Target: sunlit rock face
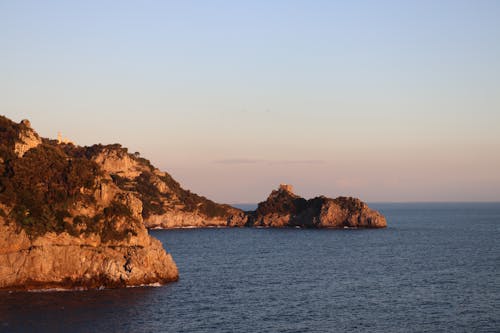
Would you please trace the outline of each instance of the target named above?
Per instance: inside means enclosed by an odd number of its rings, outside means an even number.
[[[307,200],[298,196],[292,192],[292,187],[288,185],[281,185],[279,189],[272,191],[266,201],[259,203],[257,210],[250,214],[249,221],[252,226],[273,227],[295,227],[318,228],[383,228],[387,226],[385,217],[378,212],[369,208],[365,203],[358,199],[349,197],[340,197],[333,199],[322,196]]]
[[[18,135],[15,140],[14,149],[14,153],[19,157],[23,157],[26,152],[32,148],[37,147],[42,141],[36,132],[31,128],[31,123],[27,120],[23,120],[18,126]]]
[[[149,236],[142,217],[143,203],[137,193],[125,190],[116,185],[111,174],[92,159],[93,147],[80,147],[40,138],[27,121],[17,124],[4,117],[0,117],[0,289],[18,290],[57,288],[84,288],[118,287],[165,283],[178,280],[178,270],[170,254],[166,253],[159,241]]]
[[[167,173],[156,168],[147,160],[140,157],[138,153],[130,154],[127,149],[116,144],[107,146],[97,145],[87,148],[86,153],[89,158],[98,165],[109,176],[109,180],[121,190],[132,194],[142,201],[142,216],[144,223],[147,228],[232,227],[246,225],[247,217],[244,212],[231,206],[217,203],[182,188],[180,184]]]
[[[5,224],[5,220],[0,220],[0,289],[21,290],[57,288],[68,289],[110,288],[154,284],[164,284],[178,279],[178,273],[177,268],[170,254],[166,253],[159,241],[148,235],[144,227],[137,226],[136,231],[137,235],[130,236],[122,240],[103,240],[100,234],[93,234],[76,237],[65,232],[61,233],[50,232],[33,239],[24,231],[11,224]],[[126,220],[121,222],[127,224]]]
[[[346,197],[331,199],[322,196],[307,200],[295,194],[291,185],[283,184],[258,205],[257,211],[246,212],[224,204],[219,204],[182,188],[168,173],[160,171],[137,153],[131,154],[119,144],[79,147],[70,142],[40,138],[27,120],[18,124],[0,116],[0,288],[6,289],[115,287],[169,282],[177,280],[178,274],[174,261],[158,241],[148,235],[146,228],[262,227],[355,228],[382,228],[386,226],[385,218],[358,199]]]

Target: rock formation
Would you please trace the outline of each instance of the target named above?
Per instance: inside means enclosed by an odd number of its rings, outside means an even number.
[[[12,223],[5,224],[6,220],[0,219],[0,289],[19,290],[57,288],[66,289],[83,289],[107,287],[117,287],[159,284],[177,280],[178,276],[177,268],[170,255],[166,253],[162,246],[161,242],[148,235],[146,229],[141,225],[132,230],[135,234],[121,240],[104,239],[99,233],[77,236],[64,232],[49,232],[34,238]]]
[[[259,203],[257,210],[254,212],[250,212],[249,224],[258,227],[294,227],[317,228],[382,228],[386,227],[386,219],[378,212],[371,209],[364,203],[358,199],[349,197],[340,197],[333,199],[322,196],[307,200],[296,195],[292,191],[292,187],[288,185],[281,185],[279,189],[272,191],[266,201]]]
[[[29,150],[39,145],[42,141],[38,135],[31,127],[29,120],[22,120],[18,127],[18,134],[16,138],[15,137],[14,150],[15,154],[19,157],[21,157]]]
[[[61,288],[85,288],[126,286],[174,281],[178,278],[177,268],[170,255],[165,252],[159,242],[148,235],[146,228],[213,227],[297,227],[320,228],[382,228],[386,226],[385,218],[358,199],[343,197],[332,199],[321,196],[308,200],[293,194],[293,186],[283,184],[252,212],[246,212],[227,205],[217,203],[184,189],[168,173],[160,171],[137,153],[131,154],[119,144],[82,147],[56,140],[40,138],[26,119],[18,124],[0,115],[0,289]]]
[[[217,203],[184,189],[168,174],[152,166],[148,160],[141,158],[136,154],[129,154],[127,149],[117,144],[105,146],[99,145],[82,148],[75,148],[71,146],[67,146],[68,151],[72,149],[84,149],[84,154],[98,165],[105,173],[110,175],[112,181],[119,189],[133,194],[142,201],[142,217],[146,227],[151,228],[213,227],[244,226],[247,221],[247,217],[244,212],[231,206]]]
[[[177,268],[171,256],[165,252],[160,242],[148,235],[142,217],[142,200],[134,193],[120,189],[113,181],[112,177],[95,162],[83,153],[87,150],[70,145],[59,145],[52,141],[40,138],[26,120],[17,124],[4,117],[0,117],[0,289],[89,288],[131,286],[156,283],[160,284],[178,279]]]

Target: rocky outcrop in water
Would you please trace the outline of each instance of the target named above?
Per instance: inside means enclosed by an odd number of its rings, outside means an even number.
[[[134,193],[135,197],[140,198],[143,206],[142,217],[147,228],[184,228],[223,227],[289,227],[334,228],[354,227],[359,228],[381,228],[386,226],[385,218],[379,213],[370,209],[367,205],[358,199],[347,197],[332,199],[323,196],[308,200],[295,195],[291,185],[281,185],[279,189],[272,192],[268,199],[260,204],[257,210],[252,212],[246,212],[227,205],[217,203],[184,189],[170,175],[155,168],[146,160],[135,154],[129,154],[126,149],[118,145],[103,146],[98,145],[86,148],[86,154],[94,161],[109,175],[116,186],[129,193]]]
[[[281,185],[279,189],[272,191],[266,201],[259,203],[257,210],[250,213],[249,224],[258,227],[294,227],[317,228],[382,228],[386,227],[386,219],[378,212],[371,209],[363,202],[358,199],[349,197],[340,197],[333,199],[322,196],[307,200],[293,193],[293,188],[289,185]]]

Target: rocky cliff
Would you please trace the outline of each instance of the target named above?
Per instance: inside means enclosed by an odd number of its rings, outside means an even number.
[[[291,186],[287,185],[281,185],[279,189],[272,192],[269,196],[266,201],[259,203],[257,210],[249,213],[249,224],[258,227],[294,227],[317,228],[382,228],[386,227],[386,219],[378,212],[371,209],[364,203],[358,199],[349,197],[340,197],[333,199],[322,196],[307,200],[294,194]]]
[[[142,206],[142,217],[147,228],[223,227],[293,227],[297,226],[315,228],[380,228],[386,226],[385,218],[379,213],[370,209],[367,205],[358,199],[347,197],[332,199],[323,196],[308,200],[295,195],[291,185],[281,185],[279,189],[272,192],[268,199],[260,204],[255,212],[246,212],[224,204],[219,204],[182,188],[170,175],[152,166],[149,161],[140,157],[138,153],[130,154],[127,149],[116,144],[107,146],[97,145],[90,147],[75,147],[71,145],[66,146],[67,153],[76,156],[83,155],[99,165],[104,172],[109,175],[113,185],[141,200]]]
[[[18,124],[0,115],[0,288],[87,287],[110,287],[172,281],[177,279],[177,269],[170,255],[165,252],[158,241],[148,236],[146,228],[213,227],[246,227],[381,228],[386,226],[385,218],[358,199],[343,197],[334,199],[319,197],[307,200],[294,194],[291,186],[285,185],[272,192],[267,200],[259,204],[256,211],[246,212],[227,205],[217,203],[184,189],[168,173],[160,171],[137,153],[132,154],[119,144],[82,147],[69,143],[41,138],[31,127],[28,120]]]
[[[99,166],[109,176],[113,184],[121,190],[131,194],[140,199],[142,206],[141,214],[146,227],[151,228],[213,227],[244,226],[247,221],[247,217],[244,212],[231,206],[217,203],[184,189],[168,173],[163,172],[151,165],[149,161],[140,157],[138,153],[132,154],[128,153],[127,149],[116,144],[107,146],[97,145],[90,147],[82,147],[66,146],[67,153],[74,156],[85,156]]]
[[[144,227],[137,228],[134,235],[121,240],[111,240],[105,239],[98,233],[77,236],[64,232],[49,232],[34,238],[14,224],[0,220],[0,289],[19,290],[42,289],[52,288],[71,289],[107,288],[157,284],[161,284],[177,280],[178,274],[176,266],[170,255],[166,253],[160,242],[148,235]]]
[[[142,220],[143,205],[136,193],[124,190],[115,184],[111,175],[94,160],[91,149],[59,144],[53,141],[40,138],[26,120],[17,124],[4,117],[0,117],[0,289],[81,288],[113,287],[160,283],[177,280],[178,274],[176,266],[170,255],[166,253],[159,241],[149,236]]]

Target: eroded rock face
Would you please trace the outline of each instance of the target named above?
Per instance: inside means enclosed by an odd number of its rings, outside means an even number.
[[[141,158],[136,154],[129,154],[126,149],[118,145],[88,147],[87,154],[91,160],[95,162],[110,176],[109,178],[116,187],[140,199],[142,203],[142,217],[147,228],[188,228],[245,226],[248,220],[244,212],[231,206],[217,203],[184,189],[167,173],[161,171],[153,166],[146,160]],[[98,194],[104,200],[114,197],[109,183],[103,184]]]
[[[378,212],[369,208],[365,203],[358,199],[349,197],[339,197],[335,199],[326,198],[322,196],[307,200],[298,196],[291,192],[291,188],[280,187],[279,189],[272,192],[266,201],[259,203],[257,210],[249,215],[249,222],[252,226],[271,227],[295,227],[318,228],[382,228],[386,227],[386,219]]]
[[[335,227],[333,228],[344,227],[371,228],[385,228],[387,225],[385,217],[378,212],[369,208],[367,204],[358,199],[349,197],[339,197],[335,199],[324,199],[321,206],[321,211],[319,217],[319,225],[322,227]]]
[[[93,160],[106,172],[110,174],[116,174],[123,178],[133,179],[141,174],[146,168],[143,167],[127,153],[121,149],[116,149],[112,147],[104,147],[97,155],[93,156]]]
[[[244,227],[249,219],[243,211],[231,207],[227,208],[228,216],[222,217],[210,217],[199,212],[189,212],[178,210],[167,211],[160,215],[152,215],[145,219],[145,226],[148,228],[158,228],[162,229],[175,228],[196,228],[219,227]]]
[[[19,132],[18,137],[14,144],[14,150],[15,154],[19,157],[23,157],[26,152],[31,149],[39,145],[42,141],[36,132],[31,128],[31,124],[28,120],[24,120],[19,124],[20,129]]]
[[[385,218],[377,212],[370,209],[366,204],[355,198],[341,197],[334,199],[319,197],[308,200],[300,197],[293,193],[293,186],[286,184],[281,184],[279,188],[271,193],[267,200],[260,203],[258,209],[254,212],[244,212],[228,205],[219,204],[183,189],[170,175],[155,168],[146,161],[128,153],[117,145],[99,148],[92,158],[96,162],[111,175],[114,184],[122,190],[132,193],[141,200],[143,208],[142,213],[144,223],[147,228],[192,228],[215,227],[288,227],[335,228],[353,227],[378,228],[386,226]],[[100,192],[105,194],[110,190]]]
[[[213,201],[184,189],[168,173],[160,171],[136,153],[131,154],[119,144],[82,147],[62,142],[40,138],[27,121],[17,124],[0,115],[0,288],[6,289],[115,287],[174,281],[178,278],[177,268],[170,255],[162,248],[161,243],[148,235],[145,228],[260,227],[360,228],[382,228],[386,226],[385,218],[358,199],[343,197],[334,199],[319,197],[307,200],[294,194],[292,185],[284,185],[272,192],[267,200],[260,203],[256,212],[247,212]]]
[[[177,268],[171,256],[165,252],[160,242],[147,234],[146,230],[138,230],[138,234],[123,241],[105,242],[97,235],[75,237],[65,233],[49,233],[31,240],[26,233],[0,219],[0,289],[20,290],[56,288],[68,289],[81,288],[120,287],[153,284],[160,284],[178,280]]]
[[[110,152],[110,158],[101,161],[102,167],[92,159],[92,149],[39,138],[27,121],[17,124],[4,117],[0,118],[0,289],[12,289],[83,288],[118,287],[165,283],[178,280],[178,270],[172,258],[163,248],[159,241],[149,236],[142,217],[143,202],[136,192],[120,188],[114,181],[109,170],[126,168],[131,173],[138,162],[130,158],[124,162]]]

